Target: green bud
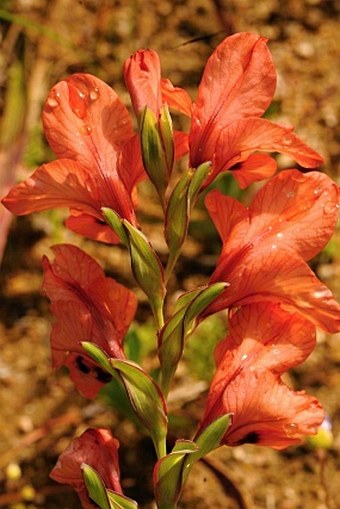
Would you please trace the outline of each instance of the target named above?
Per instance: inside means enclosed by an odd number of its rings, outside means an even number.
[[[147,373],[138,365],[130,361],[114,359],[110,359],[110,363],[115,370],[119,372],[124,384],[132,406],[139,420],[148,431],[154,443],[158,456],[160,457],[165,454],[165,441],[167,430],[167,414],[165,400],[158,386],[151,376]]]
[[[159,125],[159,130],[166,162],[168,178],[169,179],[171,175],[173,167],[174,161],[174,146],[173,129],[171,116],[167,104],[164,104],[160,110]]]
[[[220,282],[212,285],[198,288],[190,292],[185,293],[179,298],[175,308],[174,313],[167,321],[159,334],[159,355],[161,366],[161,385],[164,394],[167,394],[172,378],[177,368],[178,363],[182,355],[185,339],[192,331],[195,325],[196,318],[229,284]]]
[[[180,254],[181,248],[186,238],[190,219],[191,211],[196,200],[202,184],[211,169],[211,163],[208,162],[201,165],[195,170],[190,170],[182,176],[176,185],[169,199],[165,219],[165,237],[169,250],[169,257],[166,270],[166,277],[168,278]]]
[[[169,179],[167,162],[159,130],[157,118],[151,109],[146,106],[141,116],[140,129],[141,144],[143,163],[146,171],[151,181],[154,185],[161,199],[164,206],[165,192]]]
[[[142,232],[133,226],[128,221],[122,220],[127,233],[130,252],[132,269],[136,280],[140,287],[148,297],[158,326],[163,326],[162,311],[163,303],[166,291],[165,287],[163,266],[148,240]]]
[[[84,481],[90,498],[98,505],[100,509],[111,509],[106,490],[105,486],[101,478],[94,468],[84,463],[81,466]]]
[[[173,509],[176,505],[181,494],[183,486],[183,468],[184,462],[187,456],[197,451],[197,447],[194,442],[187,440],[178,440],[175,445],[171,453],[159,460],[155,467],[153,476],[155,497],[158,509]]]

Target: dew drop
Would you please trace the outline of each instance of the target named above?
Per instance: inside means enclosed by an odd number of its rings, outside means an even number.
[[[281,239],[285,236],[284,235],[282,232],[278,232],[277,234],[277,238],[280,239]]]
[[[89,135],[91,134],[92,130],[91,126],[84,124],[81,128],[81,130],[82,134]]]
[[[324,289],[317,290],[313,293],[313,297],[317,299],[321,299],[326,298],[330,296],[330,291],[326,288]]]
[[[291,436],[296,434],[297,430],[298,427],[296,423],[290,423],[285,426],[285,430],[288,436]]]
[[[273,250],[277,249],[277,244],[272,244],[271,247]]]
[[[99,89],[97,86],[95,89],[91,90],[90,94],[89,94],[91,102],[92,101],[96,101],[98,99],[99,95]]]
[[[247,353],[246,355],[245,353],[243,356],[242,354],[241,360],[246,360],[248,357]]]
[[[80,108],[76,108],[73,110],[77,117],[82,119],[84,117],[85,113]]]
[[[325,204],[324,203],[323,209],[325,214],[332,214],[334,211],[334,203],[330,202],[329,202]]]
[[[288,146],[292,144],[293,140],[291,137],[284,137],[282,141],[282,143],[284,146]]]
[[[313,194],[317,196],[320,195],[321,191],[321,189],[320,188],[316,188],[317,189],[314,189],[313,193],[315,193]]]
[[[78,91],[78,96],[82,99],[83,99],[87,96],[86,95],[84,92],[80,91]]]
[[[58,101],[54,98],[53,97],[49,97],[47,100],[47,104],[51,109],[55,109],[58,105]]]

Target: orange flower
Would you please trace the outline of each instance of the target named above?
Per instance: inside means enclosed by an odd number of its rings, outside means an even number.
[[[120,240],[106,223],[101,212],[101,207],[109,207],[117,211],[119,215],[136,226],[133,195],[136,184],[146,176],[143,169],[138,138],[133,132],[129,115],[126,108],[112,89],[96,77],[86,74],[74,74],[53,87],[45,104],[42,116],[46,138],[58,159],[42,166],[35,171],[32,176],[12,189],[3,201],[4,205],[12,212],[18,215],[59,207],[69,207],[71,215],[66,223],[71,230],[94,239],[115,244]]]
[[[260,118],[271,103],[276,85],[276,74],[274,64],[267,45],[267,39],[256,34],[248,33],[238,33],[227,38],[217,47],[206,64],[199,87],[196,101],[192,105],[189,97],[184,93],[180,96],[178,91],[168,82],[163,82],[163,96],[169,104],[191,117],[191,127],[189,135],[190,165],[193,169],[207,161],[211,161],[213,166],[212,170],[205,183],[206,187],[220,173],[227,170],[232,170],[241,187],[245,187],[252,182],[266,178],[274,174],[276,170],[276,162],[270,156],[255,152],[280,152],[294,158],[302,167],[311,168],[321,166],[323,158],[304,143],[292,132],[292,128],[280,126],[265,119]]]
[[[219,343],[215,354],[217,369],[209,391],[205,412],[200,425],[200,431],[223,414],[232,413],[232,422],[221,443],[232,446],[248,443],[252,443],[280,449],[299,443],[303,435],[315,434],[324,417],[322,407],[314,397],[308,395],[303,391],[294,392],[281,380],[281,376],[290,368],[302,363],[313,350],[315,343],[315,326],[297,314],[290,314],[283,310],[276,304],[261,303],[242,307],[232,316],[230,323],[229,336]]]
[[[86,353],[80,343],[84,341],[93,342],[104,350],[109,356],[121,359],[125,358],[123,351],[123,339],[133,319],[137,305],[135,295],[129,290],[112,279],[105,276],[101,268],[91,257],[75,246],[64,244],[52,247],[56,258],[51,264],[46,257],[43,258],[44,278],[42,290],[51,300],[51,310],[56,319],[52,329],[51,337],[52,359],[54,368],[58,368],[64,365],[69,368],[71,378],[80,392],[88,398],[93,398],[104,384],[111,380],[111,376],[102,370]]]
[[[327,287],[321,283],[305,262],[319,252],[329,240],[334,230],[338,215],[339,203],[339,188],[328,176],[317,172],[303,174],[296,170],[286,170],[272,178],[257,194],[251,205],[247,208],[233,198],[224,196],[216,190],[209,193],[206,200],[206,205],[223,243],[222,252],[210,282],[225,281],[231,285],[207,308],[205,315],[223,309],[262,301],[279,302],[290,311],[297,311],[316,325],[330,332],[340,331],[340,307]]]
[[[98,507],[90,499],[83,478],[81,466],[84,463],[92,467],[97,471],[104,483],[106,488],[121,494],[120,475],[118,455],[119,442],[114,438],[109,430],[103,429],[88,429],[79,437],[73,440],[69,447],[61,454],[56,465],[50,473],[50,477],[59,483],[71,485],[75,490],[80,498],[83,509],[94,509]]]

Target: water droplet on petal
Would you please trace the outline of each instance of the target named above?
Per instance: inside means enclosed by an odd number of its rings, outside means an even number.
[[[82,119],[83,117],[84,119],[85,113],[83,110],[84,109],[76,108],[73,110],[77,117]]]
[[[47,100],[47,104],[51,109],[55,109],[58,105],[59,104],[57,100],[55,98],[51,97],[50,96]]]
[[[90,135],[92,131],[92,130],[91,126],[84,124],[81,128],[81,132],[86,135]]]
[[[287,136],[282,139],[282,145],[287,146],[291,145],[293,141],[293,139],[292,138]]]
[[[78,94],[81,99],[83,99],[87,96],[86,95],[84,92],[80,91],[78,91]]]
[[[334,208],[336,208],[336,206],[333,202],[329,202],[324,204],[323,209],[325,214],[332,214],[334,212]]]
[[[277,234],[277,238],[282,239],[284,236],[285,235],[281,232],[278,232]]]
[[[313,297],[317,299],[329,298],[331,295],[331,293],[329,289],[327,288],[323,288],[319,290],[317,290],[313,293]]]
[[[246,360],[248,357],[247,353],[246,355],[245,353],[243,356],[242,354],[241,360]]]
[[[277,244],[272,244],[271,247],[273,250],[277,249]]]
[[[90,95],[90,100],[93,101],[97,100],[99,96],[99,89],[97,86],[95,89],[91,90],[90,94],[89,97]]]
[[[314,195],[318,196],[318,194],[319,196],[321,192],[321,188],[318,188],[314,189]]]
[[[285,426],[285,430],[287,434],[287,436],[292,436],[296,434],[297,433],[297,429],[298,427],[296,423],[290,423]]]

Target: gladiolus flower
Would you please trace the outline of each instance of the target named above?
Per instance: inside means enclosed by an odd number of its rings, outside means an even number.
[[[205,186],[212,182],[218,174],[230,169],[242,188],[251,183],[272,176],[276,170],[276,162],[270,156],[256,152],[278,152],[289,155],[302,166],[308,168],[315,168],[322,164],[323,158],[299,139],[290,128],[275,124],[261,117],[271,103],[276,85],[276,74],[274,64],[267,45],[267,39],[256,34],[248,33],[238,33],[227,38],[217,47],[206,64],[199,87],[196,101],[192,105],[188,95],[179,95],[178,89],[174,89],[170,82],[163,82],[163,95],[170,105],[191,117],[191,126],[189,136],[190,167],[195,168],[207,161],[212,161],[212,171],[206,179]]]
[[[105,276],[100,266],[88,255],[80,249],[72,245],[62,244],[52,247],[55,254],[55,259],[51,264],[45,256],[43,260],[44,278],[42,290],[51,300],[51,310],[57,320],[52,326],[51,342],[53,367],[57,369],[64,365],[69,368],[71,377],[77,388],[85,397],[93,398],[106,382],[111,381],[111,376],[100,368],[81,346],[81,342],[85,341],[94,343],[105,351],[108,356],[124,360],[123,340],[134,316],[137,304],[135,295],[129,290],[114,280]]]
[[[281,449],[299,442],[304,435],[315,434],[324,417],[322,407],[314,397],[308,395],[303,391],[294,392],[281,379],[283,373],[303,362],[313,350],[315,343],[315,326],[297,314],[290,314],[275,304],[262,303],[243,307],[234,314],[230,321],[229,336],[218,344],[215,354],[217,369],[209,391],[205,412],[200,425],[200,431],[223,414],[232,413],[232,422],[221,443],[232,446],[250,443]]]
[[[58,159],[40,167],[27,179],[13,188],[3,200],[4,205],[14,214],[22,215],[57,207],[68,207],[71,214],[66,224],[71,230],[94,239],[112,243],[118,243],[118,237],[105,222],[101,211],[102,207],[112,208],[123,218],[136,225],[134,206],[134,189],[137,183],[146,176],[143,168],[138,138],[133,132],[128,111],[115,92],[107,85],[96,77],[86,74],[74,74],[53,87],[45,104],[42,117],[46,137]]]
[[[206,200],[206,206],[223,242],[222,252],[209,284],[223,280],[229,283],[228,287],[206,310],[205,315],[224,309],[262,301],[280,302],[287,310],[298,312],[319,327],[330,332],[340,332],[340,306],[334,299],[329,289],[321,283],[305,262],[317,254],[326,244],[332,235],[337,220],[339,207],[339,188],[328,176],[317,172],[303,174],[296,170],[286,170],[272,178],[257,194],[251,205],[247,208],[237,201],[216,191],[209,193]]]
[[[85,463],[93,468],[97,471],[104,483],[106,488],[121,494],[122,490],[120,483],[120,475],[118,455],[119,442],[112,436],[111,432],[105,429],[88,429],[79,437],[73,440],[69,447],[61,454],[56,465],[50,473],[50,477],[59,483],[71,485],[75,490],[80,498],[83,509],[96,509],[97,505],[90,500],[83,478],[81,466]]]

